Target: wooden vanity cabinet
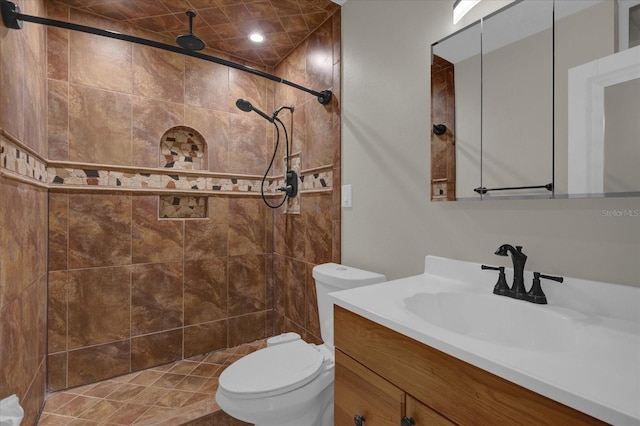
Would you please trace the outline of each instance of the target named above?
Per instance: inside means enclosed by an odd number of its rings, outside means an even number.
[[[452,426],[452,423],[389,382],[341,352],[336,350],[335,413],[334,426],[354,426],[356,423],[354,419],[358,414],[364,419],[363,426],[399,426],[403,417],[414,419],[416,425],[433,425]]]
[[[605,425],[601,421],[492,374],[335,305],[335,322],[334,341],[336,348],[335,403],[335,426],[354,426],[354,415],[361,415],[366,419],[362,426],[400,426],[403,415],[415,419],[415,426],[432,425],[475,425],[502,424],[535,425]]]

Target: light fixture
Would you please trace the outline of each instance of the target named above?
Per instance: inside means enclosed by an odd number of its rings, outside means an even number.
[[[456,0],[453,7],[453,24],[457,24],[463,16],[471,10],[476,4],[480,2],[480,0]]]
[[[249,39],[254,42],[259,43],[264,41],[264,36],[261,34],[257,33],[253,33],[249,35]]]

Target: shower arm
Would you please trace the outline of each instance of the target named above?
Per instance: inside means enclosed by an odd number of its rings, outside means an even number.
[[[52,19],[29,15],[22,14],[18,6],[12,2],[7,0],[1,0],[1,9],[3,22],[6,27],[12,29],[22,29],[23,21],[97,35],[152,47],[201,59],[262,77],[269,80],[289,86],[308,93],[316,97],[319,103],[323,105],[329,104],[332,98],[332,94],[331,90],[316,91],[305,87],[284,79],[253,68],[212,56],[171,45],[121,33]]]

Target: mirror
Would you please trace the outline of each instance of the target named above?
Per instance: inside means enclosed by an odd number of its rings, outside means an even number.
[[[437,198],[438,179],[432,179],[432,199],[556,198],[573,197],[640,196],[640,46],[640,0],[520,0],[468,27],[432,45],[432,57],[446,58],[453,66],[453,120],[448,130],[454,168],[449,177],[449,190],[455,197]],[[432,164],[443,156],[434,156],[434,148],[443,136],[432,134]]]
[[[473,188],[481,179],[481,135],[482,131],[481,120],[482,89],[481,26],[479,22],[435,44],[432,48],[432,119],[433,125],[446,125],[447,131],[442,134],[432,134],[432,199],[454,200],[458,198],[473,197]]]
[[[482,21],[482,172],[480,185],[473,186],[482,197],[500,197],[520,194],[550,196],[545,186],[553,182],[552,160],[553,154],[553,88],[553,0],[519,1]]]

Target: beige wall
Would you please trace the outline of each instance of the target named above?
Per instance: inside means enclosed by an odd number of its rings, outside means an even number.
[[[369,1],[350,0],[342,7],[342,54],[343,68],[342,139],[343,183],[353,185],[353,208],[342,211],[342,263],[385,273],[390,279],[417,274],[423,271],[424,256],[429,254],[492,264],[509,265],[510,261],[492,254],[501,243],[520,244],[529,257],[527,269],[568,276],[640,286],[640,216],[615,216],[616,212],[640,210],[640,199],[526,200],[477,201],[442,203],[429,203],[429,151],[430,111],[429,50],[432,43],[470,22],[466,20],[455,27],[451,23],[451,3],[436,1]]]

